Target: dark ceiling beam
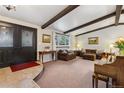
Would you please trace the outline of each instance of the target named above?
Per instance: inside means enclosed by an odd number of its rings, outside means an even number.
[[[96,19],[89,22],[76,27],[64,32],[64,34],[66,34],[74,31],[82,28],[96,23],[104,20],[114,16],[116,15],[116,12],[112,12],[114,13],[111,13],[102,17]],[[124,14],[124,10],[122,10],[121,14]]]
[[[92,30],[82,33],[74,36],[76,36],[76,37],[90,33],[98,31],[104,29],[114,26],[116,25],[114,24],[110,24],[112,25],[109,25],[102,27]],[[124,23],[120,23],[117,25],[124,25]]]
[[[67,7],[55,16],[48,21],[40,27],[43,29],[47,27],[53,23],[67,14],[79,6],[80,5],[70,5]]]
[[[119,22],[120,17],[122,9],[122,6],[124,5],[116,5],[116,10],[115,23],[116,27],[117,26]]]
[[[119,23],[119,25],[124,25],[124,23]]]
[[[109,25],[95,29],[89,31],[76,35],[76,37],[81,35],[88,34],[89,33],[98,31],[109,27],[115,26],[116,25],[112,24],[110,25]]]

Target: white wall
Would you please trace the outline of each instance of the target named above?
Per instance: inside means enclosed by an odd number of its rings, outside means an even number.
[[[77,40],[75,36],[76,35],[71,35],[71,36],[70,49],[72,50],[76,50]]]
[[[93,32],[88,34],[82,35],[78,37],[77,38],[77,43],[80,44],[81,48],[85,48],[86,50],[86,48],[93,49],[101,49],[99,50],[109,49],[110,44],[114,43],[119,37],[124,37],[124,25],[119,25],[121,26],[116,26],[112,27],[97,31],[98,32]],[[89,45],[88,42],[88,38],[91,37],[99,37],[99,44],[97,45]]]

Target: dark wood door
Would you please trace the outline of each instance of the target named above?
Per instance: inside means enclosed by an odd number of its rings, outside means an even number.
[[[37,30],[33,28],[27,27],[22,26],[13,24],[5,23],[1,25],[1,21],[0,23],[0,67],[4,67],[16,64],[18,64],[34,60],[36,60],[37,43]]]
[[[0,25],[0,66],[8,66],[9,64],[8,57],[10,50],[13,50],[14,46],[14,42],[13,44],[14,40],[14,36],[15,30],[16,30],[14,26],[10,25]],[[12,53],[11,54],[12,56]]]
[[[21,51],[22,49],[21,54],[26,56],[22,56],[25,58],[23,58],[24,60],[29,61],[36,60],[37,51],[36,53],[37,47],[37,42],[36,44],[37,40],[37,34],[36,30],[29,28],[24,27],[20,30],[22,30],[21,33],[21,49],[22,47]]]

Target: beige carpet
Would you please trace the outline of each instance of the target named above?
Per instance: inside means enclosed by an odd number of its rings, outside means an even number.
[[[69,61],[63,61],[49,62],[44,64],[45,69],[43,74],[41,78],[37,81],[37,84],[42,88],[92,88],[92,76],[94,68],[94,61],[83,60],[82,58],[77,57],[76,59]],[[101,81],[99,83],[99,87],[103,88],[105,87],[105,83]]]

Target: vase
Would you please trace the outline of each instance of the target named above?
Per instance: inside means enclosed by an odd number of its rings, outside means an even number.
[[[121,49],[120,51],[120,55],[123,56],[124,56],[124,49]]]

